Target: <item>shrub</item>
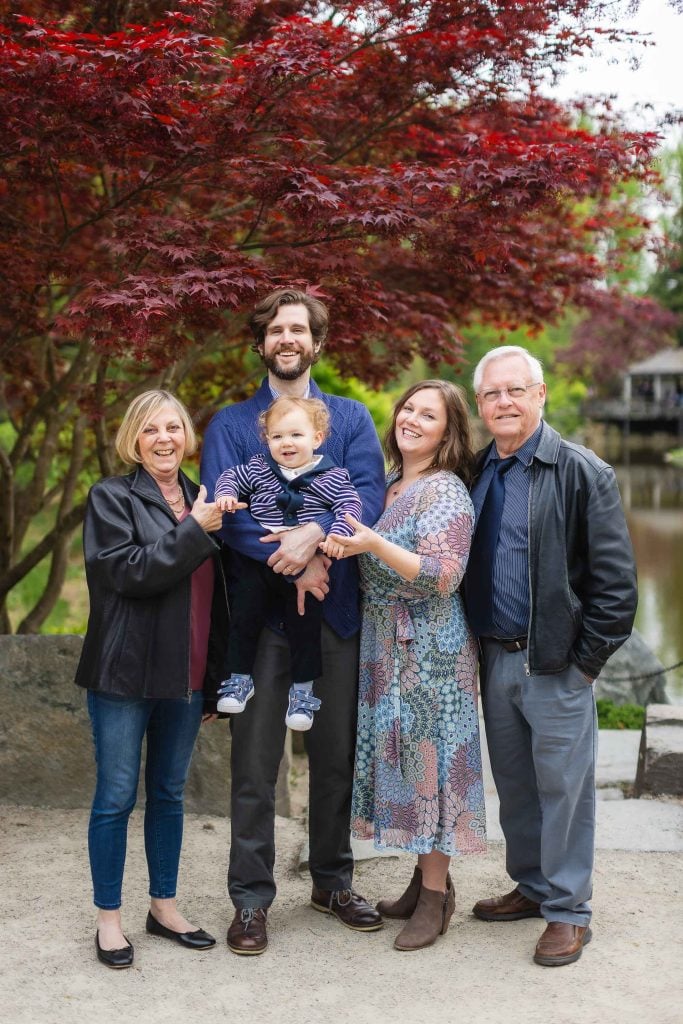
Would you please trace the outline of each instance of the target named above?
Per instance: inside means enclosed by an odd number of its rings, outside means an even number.
[[[645,708],[639,705],[630,704],[618,705],[607,699],[600,699],[596,701],[599,729],[626,729],[641,730],[644,724],[645,714]]]

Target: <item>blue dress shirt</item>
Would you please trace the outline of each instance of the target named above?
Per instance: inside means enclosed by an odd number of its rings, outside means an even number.
[[[496,636],[503,638],[515,637],[527,634],[530,610],[528,560],[528,518],[530,467],[540,439],[542,428],[542,423],[514,455],[516,462],[505,475],[505,494],[501,524],[493,571],[493,619]],[[473,487],[471,495],[477,521],[495,468],[494,460],[501,458],[494,442],[487,453],[481,473]]]

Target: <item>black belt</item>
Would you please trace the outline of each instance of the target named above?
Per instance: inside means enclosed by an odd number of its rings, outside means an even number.
[[[508,652],[524,651],[527,647],[528,637],[526,635],[512,638],[482,637],[485,640],[491,640],[499,644]]]

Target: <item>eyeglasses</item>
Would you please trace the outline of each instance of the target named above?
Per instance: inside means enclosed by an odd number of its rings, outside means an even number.
[[[488,390],[478,394],[478,396],[485,404],[492,404],[496,402],[505,394],[512,400],[524,398],[527,391],[533,387],[538,386],[543,382],[534,382],[527,385],[517,385],[505,388]]]

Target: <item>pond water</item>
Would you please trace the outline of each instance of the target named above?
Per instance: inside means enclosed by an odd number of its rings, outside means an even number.
[[[635,624],[666,668],[683,661],[683,470],[673,466],[632,464],[628,466],[615,466],[636,557],[639,585],[639,601]],[[670,699],[677,704],[683,704],[683,666],[666,673],[666,686]]]

